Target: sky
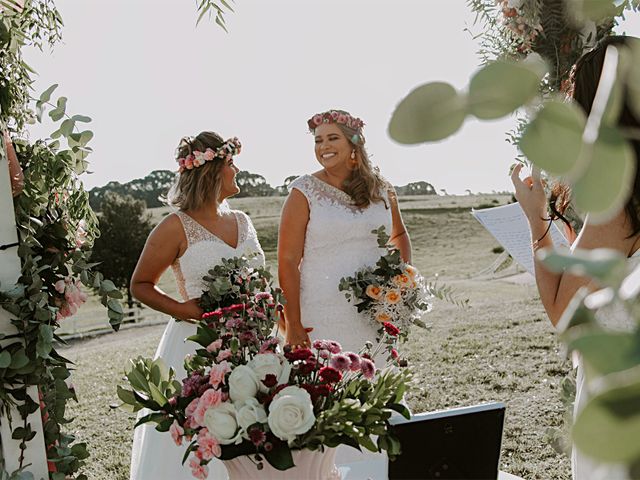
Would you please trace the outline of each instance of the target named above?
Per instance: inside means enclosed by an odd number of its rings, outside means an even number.
[[[467,121],[459,133],[442,142],[415,146],[397,145],[386,132],[394,107],[415,87],[433,81],[445,81],[462,90],[479,67],[478,42],[468,30],[478,34],[482,29],[464,0],[236,0],[234,13],[226,14],[228,34],[206,18],[196,27],[196,2],[192,0],[57,0],[64,21],[63,42],[50,51],[29,50],[25,57],[38,73],[34,88],[38,93],[55,83],[60,84],[55,94],[69,97],[67,112],[91,116],[93,154],[89,157],[91,174],[81,177],[88,188],[143,177],[155,169],[176,170],[174,152],[180,137],[213,129],[225,138],[238,136],[244,149],[236,160],[239,168],[263,175],[272,186],[281,185],[286,177],[319,170],[306,122],[313,114],[332,108],[345,109],[364,120],[367,146],[372,161],[395,186],[422,180],[455,194],[512,190],[507,171],[517,152],[504,138],[516,122],[511,118],[490,122]],[[47,123],[30,128],[32,138],[46,136],[55,129]],[[640,34],[638,13],[621,28],[630,33]]]

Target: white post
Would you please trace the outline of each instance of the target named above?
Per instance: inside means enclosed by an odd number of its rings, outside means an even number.
[[[7,159],[5,153],[0,151],[0,213],[0,246],[15,244],[18,240],[17,235]],[[40,408],[26,419],[32,429],[37,435],[27,443],[23,465],[30,465],[26,470],[32,473],[36,480],[49,479],[43,429]],[[20,442],[11,438],[12,431],[15,427],[20,426],[22,419],[18,411],[13,407],[11,416],[13,422],[11,426],[6,417],[0,417],[0,458],[4,459],[6,470],[10,473],[18,469],[20,465]],[[0,251],[0,289],[8,290],[15,284],[20,274],[21,265],[17,252],[17,247],[13,246]],[[16,329],[10,322],[10,316],[8,312],[0,308],[0,332],[7,334],[15,333]],[[38,398],[37,387],[33,386],[28,388],[27,392],[33,400],[39,403]],[[0,149],[5,146],[0,141]]]

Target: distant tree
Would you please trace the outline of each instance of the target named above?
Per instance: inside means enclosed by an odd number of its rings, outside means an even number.
[[[432,184],[423,181],[409,183],[405,186],[401,187],[395,187],[398,195],[437,195],[436,191]]]
[[[297,177],[298,179],[298,175],[292,175],[285,178],[283,185],[276,187],[275,189],[279,195],[284,196],[288,195],[288,187]]]
[[[275,189],[269,185],[264,177],[258,174],[251,173],[247,171],[240,171],[236,177],[236,181],[241,190],[241,191],[238,197],[257,197],[272,196],[276,194]]]
[[[147,237],[152,229],[151,215],[147,211],[147,206],[143,200],[137,200],[130,195],[122,195],[109,191],[104,194],[100,207],[99,226],[101,236],[95,240],[91,261],[101,262],[98,268],[106,277],[111,279],[119,289],[126,290],[127,304],[131,308],[134,302],[130,290],[130,279]]]
[[[103,186],[94,188],[89,192],[90,205],[94,210],[99,211],[106,192],[112,192],[121,195],[130,195],[134,198],[140,200],[144,200],[148,208],[156,208],[164,205],[161,198],[166,196],[175,178],[175,172],[167,170],[155,170],[145,177],[140,179],[136,179],[124,184],[114,181],[110,182]]]

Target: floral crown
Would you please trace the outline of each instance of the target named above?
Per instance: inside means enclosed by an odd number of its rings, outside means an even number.
[[[322,124],[335,123],[342,124],[354,130],[358,131],[350,140],[355,144],[362,143],[363,138],[361,133],[364,123],[361,119],[354,117],[347,113],[335,110],[330,110],[325,112],[316,114],[307,121],[310,132],[314,132],[317,127]]]
[[[225,141],[221,146],[215,149],[208,148],[203,152],[195,150],[190,154],[185,157],[178,158],[177,161],[179,165],[179,172],[182,173],[185,169],[188,170],[202,166],[208,161],[212,161],[216,159],[223,159],[230,160],[233,156],[238,155],[241,151],[241,143],[237,137],[235,137]]]

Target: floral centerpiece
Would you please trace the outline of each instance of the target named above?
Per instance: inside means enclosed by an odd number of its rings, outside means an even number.
[[[215,458],[227,461],[230,477],[234,478],[231,460],[241,456],[260,470],[286,470],[294,467],[294,453],[301,450],[322,451],[344,444],[373,451],[386,450],[391,458],[400,453],[400,446],[388,428],[388,421],[394,410],[408,417],[408,410],[400,404],[410,375],[409,371],[391,368],[378,370],[372,360],[371,343],[361,352],[343,352],[337,342],[327,340],[315,341],[310,349],[281,348],[279,338],[269,336],[276,326],[281,308],[281,292],[271,287],[267,270],[249,268],[246,259],[235,259],[220,266],[206,278],[208,288],[201,299],[206,311],[195,335],[189,339],[200,345],[195,354],[185,360],[187,377],[180,382],[172,369],[167,369],[161,359],[135,359],[126,375],[130,386],[117,388],[120,399],[135,412],[145,407],[151,412],[138,420],[137,425],[149,422],[158,423],[156,429],[169,432],[177,445],[185,445],[184,462],[188,460],[195,478],[207,478],[207,464]],[[377,443],[372,440],[371,435],[377,435]]]

